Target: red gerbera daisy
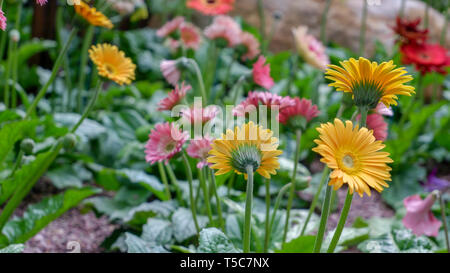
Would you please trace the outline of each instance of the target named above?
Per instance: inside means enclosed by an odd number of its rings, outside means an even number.
[[[413,43],[414,44],[418,43],[422,43],[426,41],[428,37],[428,29],[422,30],[418,29],[418,25],[420,24],[421,18],[414,20],[410,21],[397,17],[396,20],[396,26],[393,27],[393,29],[399,36],[400,42],[403,44]]]
[[[187,7],[194,9],[204,14],[209,15],[216,15],[225,14],[232,10],[234,4],[234,0],[189,0],[187,3]]]
[[[446,49],[441,46],[437,44],[429,44],[425,43],[421,45],[417,44],[408,44],[402,45],[400,49],[403,55],[402,62],[406,64],[414,64],[417,69],[423,74],[429,73],[434,71],[445,75],[447,72],[446,67],[450,66],[450,57]]]

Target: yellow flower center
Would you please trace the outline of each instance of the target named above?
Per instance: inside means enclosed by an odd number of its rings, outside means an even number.
[[[115,72],[114,67],[108,64],[104,64],[105,68],[109,74],[114,74]]]
[[[338,161],[339,168],[343,170],[345,172],[349,174],[351,174],[357,172],[360,168],[360,163],[357,157],[351,152],[344,152]]]
[[[353,168],[354,164],[353,159],[350,155],[345,155],[342,160],[342,161],[345,166],[349,168]]]

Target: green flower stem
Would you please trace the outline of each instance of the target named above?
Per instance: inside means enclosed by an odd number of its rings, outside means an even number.
[[[365,127],[366,127],[367,116],[369,109],[366,107],[359,107],[359,110],[361,115],[359,123],[360,128]]]
[[[253,192],[254,175],[253,171],[253,167],[254,166],[250,165],[246,167],[247,175],[247,187],[246,194],[245,213],[243,241],[243,249],[244,253],[250,253],[251,225],[252,212]]]
[[[170,164],[166,164],[165,167],[166,165],[167,172],[171,181],[175,188],[176,193],[176,197],[180,206],[182,206],[184,203],[182,196],[182,194],[179,186],[178,181]]]
[[[296,178],[298,162],[300,154],[300,147],[301,137],[302,133],[301,130],[297,130],[296,133],[296,150],[294,156],[294,168],[291,181],[292,185],[290,188],[290,192],[289,194],[287,207],[286,218],[284,229],[282,242],[285,243],[286,241],[287,232],[289,227],[290,210],[291,210],[295,193],[296,183]]]
[[[425,2],[425,6],[424,23],[424,28],[427,29],[428,29],[429,23],[429,14],[430,0],[426,0]]]
[[[26,115],[24,119],[26,119],[31,116],[31,115],[35,110],[39,101],[43,98],[47,90],[54,80],[55,79],[61,65],[64,55],[65,55],[68,48],[77,31],[78,30],[74,27],[71,32],[67,41],[64,46],[61,50],[57,58],[53,67],[51,75],[49,79],[46,84],[42,87],[38,93],[38,94],[28,109]]]
[[[360,34],[360,40],[359,55],[362,56],[363,56],[365,49],[366,29],[367,13],[368,5],[367,0],[364,0],[361,23]]]
[[[450,15],[450,10],[448,7],[447,10],[445,12],[445,18],[444,25],[442,29],[440,41],[441,46],[444,46],[446,42],[447,27]],[[0,53],[1,55],[1,50]]]
[[[264,179],[263,183],[265,184],[265,188],[266,194],[265,199],[266,207],[265,226],[265,236],[264,249],[264,253],[267,253],[270,239],[270,229],[269,231],[270,225],[270,221],[269,223],[270,215],[271,198],[270,193],[270,180],[268,180]]]
[[[199,86],[201,92],[203,105],[206,105],[207,103],[207,96],[205,87],[204,82],[201,71],[197,63],[194,59],[188,59],[189,63],[191,64],[194,69],[195,74],[198,82]]]
[[[320,196],[320,194],[322,191],[323,186],[325,183],[325,181],[328,176],[329,172],[329,169],[326,165],[323,170],[321,180],[320,182],[317,190],[310,205],[310,206],[307,217],[306,217],[300,236],[303,236],[306,230],[306,228],[311,217],[313,213]],[[333,195],[334,193],[336,191],[333,191]]]
[[[24,153],[22,149],[21,149],[18,154],[16,161],[11,172],[10,177],[13,177],[16,171],[21,165],[21,163],[23,159]]]
[[[330,209],[330,199],[332,190],[332,186],[327,186],[326,188],[326,192],[324,201],[322,206],[322,210],[319,228],[316,238],[313,252],[316,253],[320,253],[322,245],[324,235],[327,223],[329,213]]]
[[[66,51],[66,54],[64,54],[63,61],[63,66],[65,78],[65,85],[67,89],[67,98],[65,103],[65,107],[66,111],[70,111],[71,109],[72,93],[72,86],[70,70],[68,57]],[[57,28],[56,34],[57,40],[60,48],[62,48],[63,44],[62,36],[63,22],[63,7],[59,6],[57,7],[56,18],[56,30]]]
[[[85,70],[88,59],[88,49],[92,42],[94,34],[94,26],[90,25],[89,25],[84,36],[83,42],[81,50],[81,55],[80,66],[78,82],[77,105],[77,111],[81,113],[82,105],[82,93],[85,87],[85,75],[86,77]]]
[[[199,168],[198,171],[198,175],[201,189],[202,189],[204,197],[205,205],[208,217],[211,224],[214,224],[213,215],[212,217],[212,212],[209,195],[208,189],[205,181],[204,170],[204,168]]]
[[[14,41],[13,43],[12,56],[12,61],[11,65],[12,69],[12,83],[13,81],[11,96],[11,107],[14,108],[17,106],[17,100],[16,85],[18,77],[18,57],[17,50],[19,41]],[[19,0],[18,4],[16,17],[15,28],[18,32],[20,35],[21,30],[21,26],[20,21],[22,12],[23,4],[22,0]]]
[[[95,101],[96,102],[99,95],[100,91],[102,88],[103,81],[100,80],[95,90],[94,94],[80,119],[71,130],[71,133],[75,133],[76,131],[82,123],[92,110],[95,105]]]
[[[5,78],[4,85],[5,83],[4,94],[4,103],[6,108],[9,108],[10,104],[10,78],[12,62],[12,53],[13,43],[12,39],[9,39],[8,48],[8,58],[6,63],[5,74]]]
[[[222,213],[221,202],[217,191],[217,187],[214,173],[211,169],[209,176],[211,180],[210,183],[210,185],[214,194],[216,200],[218,217],[219,219],[219,225],[223,232],[224,231],[225,233],[225,226],[223,217]]]
[[[197,219],[196,207],[195,202],[193,191],[193,180],[191,167],[190,167],[188,159],[184,151],[183,150],[182,155],[183,162],[185,166],[187,178],[189,186],[189,191],[190,205],[193,218],[193,219],[197,233],[197,235],[199,235],[200,229]]]
[[[173,199],[171,197],[170,187],[168,183],[166,172],[165,173],[164,167],[162,162],[158,162],[158,167],[161,178],[165,187],[165,190],[168,201],[169,200]]]
[[[6,45],[6,41],[7,33],[6,31],[2,31],[0,35],[0,61],[3,61],[3,58]]]
[[[240,92],[242,85],[245,80],[245,75],[244,75],[242,76],[241,76],[234,86],[232,90],[233,98],[234,105],[237,105],[238,100],[240,96]]]
[[[333,253],[339,241],[341,235],[348,215],[351,205],[353,197],[353,194],[351,194],[349,189],[345,201],[344,206],[342,209],[341,213],[337,227],[327,251],[327,253]]]
[[[263,0],[258,0],[257,3],[258,14],[260,22],[260,32],[261,38],[262,52],[265,52],[267,48],[266,37],[266,24],[264,8]]]
[[[292,184],[293,183],[288,183],[281,188],[276,198],[272,215],[270,222],[269,230],[269,234],[271,234],[273,225],[275,220],[276,215],[282,199],[287,190],[291,188]]]
[[[446,216],[445,209],[446,209],[444,201],[442,197],[442,193],[440,191],[438,195],[439,196],[439,200],[441,212],[442,219],[444,230],[445,240],[446,242],[447,252],[450,253],[450,245],[448,233],[449,231],[448,229]]]
[[[226,72],[224,80],[222,81],[221,88],[218,94],[219,95],[214,97],[216,98],[218,97],[220,98],[223,93],[224,95],[225,90],[229,80],[231,72],[232,66],[233,66],[235,61],[236,55],[234,52],[233,55],[232,59],[226,69]]]
[[[326,45],[326,30],[327,20],[329,9],[331,5],[331,0],[327,0],[322,15],[321,19],[320,32],[320,37],[323,44]]]

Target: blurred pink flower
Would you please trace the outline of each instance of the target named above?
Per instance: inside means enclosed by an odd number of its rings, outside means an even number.
[[[279,121],[283,124],[287,124],[288,121],[292,118],[294,118],[298,116],[304,117],[308,122],[315,117],[320,113],[316,105],[313,105],[311,101],[307,99],[303,98],[301,99],[297,97],[295,97],[293,106],[287,107],[280,110],[279,117]]]
[[[190,23],[187,22],[183,22],[180,26],[180,36],[181,40],[185,46],[186,48],[190,48],[196,50],[198,49],[201,43],[201,37],[199,29],[194,25]]]
[[[227,41],[227,46],[232,47],[236,46],[236,45],[240,44],[241,40],[241,30],[240,25],[236,23],[234,19],[228,16],[220,15],[215,17],[212,24],[207,27],[204,31],[205,36],[211,40],[215,40],[221,38]]]
[[[160,123],[156,124],[154,129],[152,129],[150,134],[149,139],[145,147],[145,157],[146,161],[153,165],[156,162],[165,162],[166,165],[170,159],[179,152],[181,151],[183,144],[187,141],[188,137],[187,133],[181,131],[172,123],[165,122],[167,123]]]
[[[168,82],[174,86],[176,86],[181,76],[181,72],[179,70],[177,66],[177,61],[173,60],[163,60],[160,65],[160,69],[163,75],[167,81]]]
[[[241,35],[241,44],[246,48],[246,52],[242,55],[241,59],[245,61],[245,60],[249,60],[253,59],[260,54],[260,45],[258,40],[251,33],[247,32],[242,32]]]
[[[4,13],[0,8],[0,30],[1,28],[4,32],[7,26],[7,19],[4,15]]]
[[[181,16],[178,16],[176,17],[170,21],[169,21],[156,31],[157,36],[162,37],[166,37],[174,32],[178,30],[179,26],[183,23],[185,19]]]
[[[178,84],[174,87],[176,88],[169,92],[168,96],[162,100],[158,103],[158,111],[171,110],[176,105],[185,97],[187,92],[191,89],[191,85],[185,85],[183,81],[180,88]]]
[[[257,111],[260,104],[267,106],[267,107],[278,106],[280,112],[286,108],[294,105],[294,100],[287,96],[286,97],[282,97],[276,94],[273,94],[269,92],[252,92],[250,91],[246,99],[233,109],[233,112],[235,115],[242,116],[251,109],[249,106],[254,106]]]
[[[186,120],[190,122],[191,124],[198,123],[204,124],[205,123],[215,118],[219,111],[219,109],[215,106],[211,105],[204,108],[194,107],[189,108],[181,110],[181,117]]]
[[[258,59],[253,65],[253,78],[255,83],[263,87],[268,90],[273,87],[274,83],[274,82],[270,75],[270,66],[269,64],[265,65],[266,61],[265,57],[261,55]]]
[[[36,0],[36,3],[40,5],[41,6],[45,5],[47,2],[47,0]]]
[[[188,8],[194,9],[206,15],[216,15],[225,14],[232,10],[233,9],[233,5],[235,0],[188,0],[187,5]]]
[[[191,140],[189,145],[186,150],[188,154],[190,157],[200,159],[200,163],[199,161],[196,167],[200,169],[204,167],[204,166],[208,166],[209,164],[206,160],[209,155],[208,154],[208,153],[211,149],[211,145],[214,139],[208,136],[205,136],[204,138],[197,140]]]
[[[306,26],[300,26],[292,29],[297,50],[307,63],[321,70],[325,70],[330,62],[329,58],[325,51],[325,46],[313,36],[307,33],[308,29]]]
[[[393,112],[390,106],[389,108],[384,105],[385,104],[380,102],[375,109],[376,112],[381,115],[389,116],[393,116]]]
[[[172,53],[174,53],[179,49],[181,45],[180,41],[177,40],[170,37],[169,37],[164,41],[164,45],[168,47]]]
[[[381,140],[383,141],[387,139],[388,133],[388,125],[384,120],[383,116],[377,113],[375,113],[367,115],[366,126],[369,130],[373,130],[373,134],[374,136],[377,140]],[[358,122],[360,119],[361,115],[358,115],[356,119]]]
[[[437,220],[431,211],[431,208],[434,203],[436,199],[435,194],[429,194],[423,201],[419,195],[413,195],[408,197],[403,200],[403,202],[406,208],[406,214],[402,221],[404,226],[412,230],[415,235],[419,236],[424,235],[437,237],[440,226],[442,225],[441,221]]]

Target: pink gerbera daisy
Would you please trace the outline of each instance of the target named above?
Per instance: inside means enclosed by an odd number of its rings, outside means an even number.
[[[177,61],[173,60],[163,60],[160,65],[160,69],[163,75],[167,81],[168,82],[174,86],[177,84],[181,76],[181,72],[179,70],[177,66]]]
[[[168,110],[170,111],[176,105],[185,97],[187,92],[191,89],[191,85],[185,85],[183,81],[180,88],[178,84],[174,87],[176,88],[169,92],[168,96],[162,100],[158,103],[158,110],[161,111]]]
[[[169,21],[156,31],[157,36],[162,37],[166,37],[178,30],[179,26],[183,23],[185,19],[181,16],[178,16],[173,19]]]
[[[197,165],[197,168],[201,169],[202,168],[209,165],[209,164],[206,159],[209,157],[208,153],[211,149],[211,145],[214,139],[208,136],[205,136],[204,138],[197,140],[191,140],[189,145],[186,150],[189,156],[193,158],[196,158],[200,160]]]
[[[166,165],[170,159],[179,152],[181,151],[183,145],[186,141],[188,137],[187,133],[180,130],[172,123],[165,122],[167,123],[162,123],[156,124],[154,129],[150,132],[149,139],[145,147],[145,157],[146,161],[153,165],[156,162],[165,162]]]
[[[279,112],[286,108],[294,105],[294,100],[287,96],[283,97],[276,94],[273,94],[269,92],[252,92],[250,91],[246,99],[233,109],[234,114],[239,116],[243,116],[247,112],[251,111],[253,109],[257,110],[259,105],[264,105],[270,108],[274,106],[279,107]]]
[[[196,107],[194,107],[182,110],[181,113],[182,118],[188,121],[192,124],[199,123],[203,124],[215,118],[219,111],[219,109],[215,106],[211,105],[204,108]]]
[[[274,86],[274,82],[270,74],[270,66],[269,64],[265,65],[266,61],[265,57],[261,55],[258,59],[253,65],[253,78],[255,83],[265,88],[265,89],[269,89]]]
[[[187,7],[194,9],[206,15],[216,15],[225,14],[232,10],[233,8],[234,0],[188,0],[187,5]]]
[[[7,26],[7,19],[4,15],[4,13],[0,8],[0,30],[1,28],[4,32]]]
[[[201,37],[200,32],[198,28],[192,24],[187,22],[185,22],[180,25],[180,36],[181,40],[186,48],[190,48],[196,50],[198,49],[201,43]]]
[[[317,106],[312,104],[310,100],[304,98],[300,99],[297,97],[293,99],[294,102],[292,106],[284,108],[280,110],[279,117],[279,121],[283,124],[287,124],[288,122],[294,126],[305,126],[305,124],[297,124],[296,120],[298,120],[297,117],[301,117],[308,122],[313,118],[318,116],[320,112],[318,110]],[[301,123],[305,123],[302,120]]]
[[[383,116],[377,113],[375,113],[367,115],[366,124],[368,129],[373,130],[373,134],[374,136],[377,140],[381,140],[383,141],[387,139],[388,131],[388,125],[384,120]],[[360,119],[360,115],[358,115],[357,118],[358,122]]]
[[[325,46],[313,36],[307,33],[308,29],[306,26],[299,26],[299,27],[292,29],[296,46],[299,53],[304,59],[307,63],[321,70],[325,70],[330,62],[329,58],[325,51]]]
[[[442,224],[432,213],[431,209],[436,199],[435,194],[431,193],[423,201],[419,195],[413,195],[405,198],[403,202],[406,209],[406,214],[402,221],[404,226],[412,230],[415,235],[419,236],[423,235],[432,236],[436,237]]]
[[[227,46],[232,47],[236,46],[236,45],[240,44],[241,40],[241,28],[232,18],[228,16],[221,15],[216,17],[215,16],[213,23],[204,30],[204,33],[206,37],[212,40],[215,40],[220,38],[225,40],[227,42]]]
[[[242,32],[241,35],[241,44],[245,47],[246,51],[245,54],[242,55],[241,59],[244,61],[253,59],[260,54],[260,46],[259,42],[251,33],[247,32]]]

